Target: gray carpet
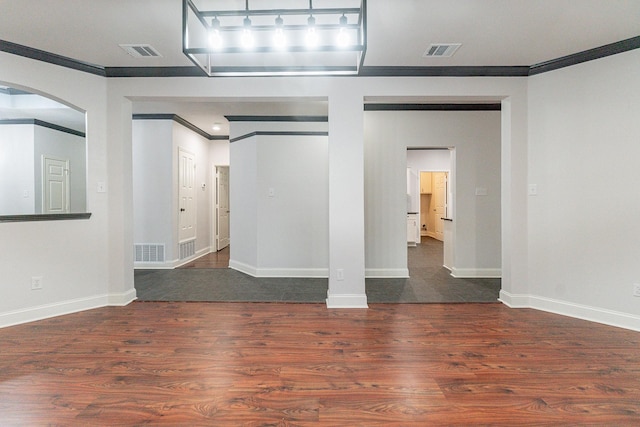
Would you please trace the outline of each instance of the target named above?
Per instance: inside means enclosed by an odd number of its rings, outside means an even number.
[[[177,269],[173,270],[135,270],[135,286],[139,301],[203,301],[236,302],[299,302],[322,303],[326,300],[328,286],[327,279],[272,278],[255,278],[231,269]],[[449,271],[442,266],[442,242],[428,238],[416,247],[408,248],[410,279],[366,279],[365,284],[368,303],[488,302],[496,302],[501,284],[500,279],[456,279],[450,276]]]

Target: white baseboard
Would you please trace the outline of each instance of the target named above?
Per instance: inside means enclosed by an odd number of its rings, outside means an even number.
[[[365,278],[409,278],[409,271],[407,268],[399,269],[387,269],[369,268],[365,270]]]
[[[525,294],[511,294],[501,290],[499,300],[509,307],[516,308],[530,308],[594,322],[636,331],[640,331],[640,316],[596,307],[543,297]]]
[[[181,259],[176,259],[163,262],[134,262],[134,269],[174,269],[181,266],[193,261],[201,257],[210,253],[212,248],[206,247],[196,252],[193,256],[180,260]]]
[[[368,308],[366,294],[335,294],[327,296],[326,302],[327,308]]]
[[[64,301],[27,308],[4,313],[0,313],[0,328],[41,320],[82,311],[109,306],[124,306],[136,299],[136,291],[133,289],[129,291],[121,294],[106,294]]]
[[[237,261],[233,260],[229,260],[229,268],[236,270],[254,277],[279,277],[286,278],[290,277],[301,278],[328,278],[328,268],[260,268]]]
[[[194,255],[184,259],[180,260],[174,260],[173,263],[173,268],[176,268],[191,262],[201,257],[210,253],[211,252],[211,248],[210,247],[206,247],[196,252]]]
[[[271,268],[256,268],[256,277],[281,277],[286,278],[290,277],[299,278],[328,278],[328,268],[289,268],[285,269]]]
[[[108,295],[108,304],[106,305],[113,306],[125,306],[137,299],[136,289],[135,288],[126,292],[117,294],[112,293]]]
[[[257,274],[256,269],[255,267],[238,261],[230,260],[229,263],[229,268],[236,270],[249,275],[253,277],[257,277],[256,274]]]
[[[478,269],[465,269],[451,268],[445,267],[450,270],[451,277],[458,278],[501,278],[501,269],[497,268],[485,269],[482,268]]]

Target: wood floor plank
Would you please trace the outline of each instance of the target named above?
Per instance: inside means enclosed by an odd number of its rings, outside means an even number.
[[[531,310],[513,310],[499,304],[447,304],[371,305],[370,309],[332,310],[318,304],[216,303],[143,303],[98,309],[0,330],[0,424],[5,425],[283,425],[373,426],[442,425],[640,425],[640,333]]]

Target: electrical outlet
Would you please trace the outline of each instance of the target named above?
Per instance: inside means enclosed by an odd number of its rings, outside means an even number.
[[[640,283],[634,283],[633,288],[633,296],[638,297],[640,297]]]
[[[41,290],[43,287],[43,283],[42,285],[43,280],[42,276],[35,276],[31,278],[31,289],[34,290]]]
[[[344,270],[342,269],[337,269],[336,272],[336,277],[338,281],[343,281],[344,279]]]

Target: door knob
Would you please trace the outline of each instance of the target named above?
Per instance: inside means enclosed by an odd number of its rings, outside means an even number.
[[[185,211],[185,208],[181,208],[180,211],[181,212]]]

